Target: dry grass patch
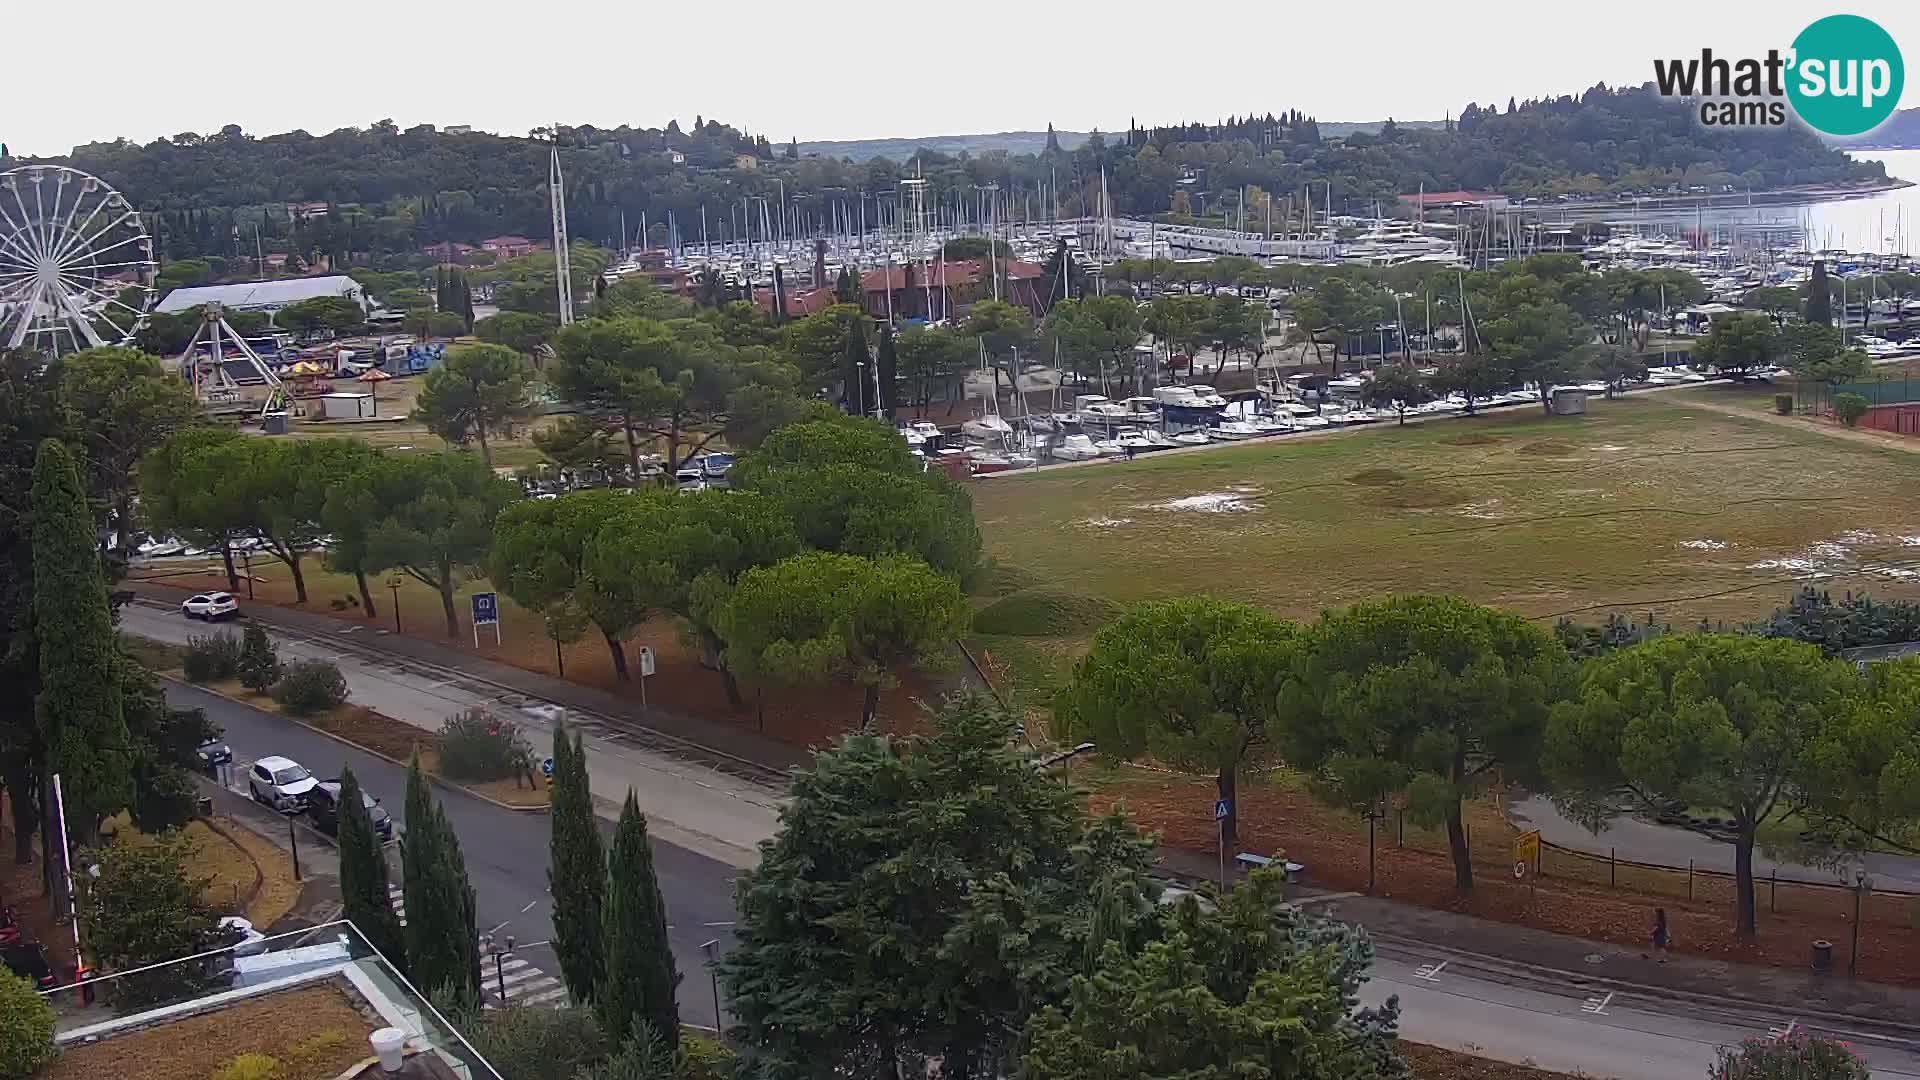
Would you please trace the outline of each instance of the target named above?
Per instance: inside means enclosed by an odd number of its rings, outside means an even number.
[[[205,1080],[218,1068],[240,1054],[264,1054],[279,1061],[284,1080],[330,1080],[350,1066],[372,1055],[367,1038],[377,1026],[338,986],[324,985],[270,994],[212,1012],[65,1049],[39,1080],[95,1080],[124,1077],[145,1080]]]
[[[1410,1066],[1415,1080],[1577,1080],[1585,1074],[1572,1074],[1550,1071],[1527,1065],[1517,1065],[1403,1040],[1398,1045],[1398,1051]]]

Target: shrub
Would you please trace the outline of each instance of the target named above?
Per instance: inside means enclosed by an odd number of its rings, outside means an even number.
[[[1773,399],[1774,407],[1777,415],[1792,415],[1794,404],[1794,396],[1789,394],[1776,394]]]
[[[1117,606],[1105,599],[1047,588],[1028,588],[1013,593],[981,609],[974,617],[974,631],[985,634],[1049,637],[1070,636],[1094,629],[1111,619],[1117,612]]]
[[[241,643],[231,634],[221,633],[206,636],[190,637],[183,663],[184,673],[189,681],[197,684],[234,678],[238,671],[241,654]]]
[[[523,775],[530,767],[532,759],[531,747],[514,722],[502,720],[481,709],[469,709],[449,718],[438,732],[439,771],[449,778],[466,781],[485,782]]]
[[[577,1072],[606,1057],[609,1049],[590,1008],[573,1006],[558,1009],[510,1008],[490,1011],[462,1027],[475,1047],[501,1075],[521,1080],[573,1080]]]
[[[208,1080],[282,1080],[285,1075],[280,1062],[275,1058],[268,1055],[256,1053],[244,1053],[231,1059],[214,1071]]]
[[[237,674],[243,685],[256,692],[267,692],[280,679],[281,667],[275,648],[262,627],[250,622],[244,632],[237,664]]]
[[[1863,396],[1856,393],[1844,393],[1834,396],[1832,406],[1835,414],[1847,427],[1854,427],[1869,409],[1869,401]]]
[[[35,992],[31,982],[0,969],[0,1078],[28,1077],[53,1058],[56,1052],[53,1040],[55,1014],[47,1001]]]
[[[680,1040],[680,1053],[683,1060],[683,1075],[689,1080],[717,1080],[721,1077],[731,1075],[735,1055],[725,1044],[713,1038],[683,1029]]]
[[[295,715],[311,715],[326,712],[345,703],[349,696],[347,685],[337,666],[331,662],[322,660],[305,660],[288,665],[278,683],[273,686],[272,696],[286,711]]]
[[[1796,1034],[1780,1039],[1751,1039],[1736,1050],[1721,1047],[1718,1060],[1711,1074],[1711,1080],[1867,1080],[1870,1074],[1866,1066],[1844,1044],[1829,1039]]]

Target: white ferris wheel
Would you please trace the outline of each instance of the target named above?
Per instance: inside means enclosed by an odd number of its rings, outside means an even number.
[[[117,191],[94,176],[63,166],[31,165],[0,173],[0,349],[30,347],[55,355],[97,346],[130,344],[155,302],[153,243],[137,210]]]

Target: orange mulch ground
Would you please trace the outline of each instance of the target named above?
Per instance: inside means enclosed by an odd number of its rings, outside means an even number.
[[[839,685],[800,687],[766,694],[763,711],[754,690],[743,687],[744,705],[736,709],[727,700],[720,674],[701,666],[699,649],[685,640],[677,620],[663,616],[645,622],[626,642],[629,668],[637,674],[639,645],[651,646],[656,655],[656,674],[646,682],[648,704],[694,717],[735,724],[799,746],[822,746],[858,727],[863,695],[858,687]],[[560,675],[553,642],[542,635],[540,621],[501,596],[501,641],[495,644],[492,626],[483,628],[475,651],[465,594],[485,588],[484,581],[462,588],[459,633],[451,639],[444,634],[444,618],[438,594],[407,578],[399,590],[402,633],[546,675]],[[250,603],[287,607],[372,627],[391,628],[393,591],[374,588],[378,617],[367,618],[358,606],[333,606],[354,591],[350,576],[329,574],[314,566],[303,568],[309,587],[309,604],[296,605],[290,581],[280,563],[254,560],[254,598],[249,602],[244,585],[239,594],[243,608]],[[640,701],[639,686],[616,680],[609,649],[596,631],[563,649],[565,678]],[[938,699],[941,678],[909,670],[879,698],[880,727],[897,733],[919,727],[920,702]],[[217,561],[198,569],[170,568],[162,577],[150,571],[134,575],[135,580],[183,592],[228,587]]]
[[[1376,896],[1627,946],[1646,946],[1656,906],[1668,910],[1676,951],[1773,966],[1801,968],[1809,963],[1808,943],[1818,938],[1834,942],[1835,965],[1844,965],[1851,932],[1851,896],[1841,893],[1826,911],[1768,911],[1764,883],[1759,896],[1757,941],[1737,941],[1729,885],[1703,878],[1691,900],[1548,876],[1532,886],[1512,879],[1508,837],[1487,837],[1490,825],[1469,829],[1476,863],[1474,891],[1464,896],[1455,889],[1452,863],[1440,841],[1408,827],[1406,848],[1399,847],[1396,827],[1389,821],[1380,828],[1376,848]],[[1364,890],[1368,884],[1366,823],[1319,806],[1305,792],[1276,784],[1244,780],[1240,792],[1239,849],[1286,857],[1307,865],[1311,884],[1342,890]],[[1106,776],[1087,774],[1096,812],[1122,801],[1141,828],[1159,832],[1165,845],[1213,855],[1217,849],[1211,811],[1216,794],[1212,780],[1129,768]],[[1920,929],[1912,923],[1865,919],[1860,929],[1860,977],[1891,983],[1920,985]],[[1482,802],[1469,817],[1469,824],[1497,816],[1497,809]]]
[[[372,1054],[368,1037],[379,1025],[338,987],[325,985],[276,993],[212,1012],[65,1049],[39,1080],[93,1080],[110,1077],[139,1077],[143,1080],[204,1080],[230,1060],[245,1053],[266,1054],[279,1062],[281,1080],[328,1080]]]

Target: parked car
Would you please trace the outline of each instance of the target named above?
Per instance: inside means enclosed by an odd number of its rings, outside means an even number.
[[[196,750],[205,770],[211,775],[219,766],[232,764],[233,755],[229,746],[221,738],[214,738],[200,744]]]
[[[215,593],[196,594],[182,603],[182,611],[186,618],[198,618],[208,621],[215,621],[238,614],[238,604],[234,597],[224,591]]]
[[[331,835],[337,834],[340,806],[340,783],[338,779],[318,781],[306,796],[307,812],[315,827]],[[392,819],[377,798],[362,790],[361,796],[376,833],[384,843],[393,839]]]
[[[255,800],[269,805],[282,812],[297,811],[305,807],[307,797],[317,784],[315,778],[302,766],[288,758],[270,755],[255,762],[248,775],[249,791]]]

